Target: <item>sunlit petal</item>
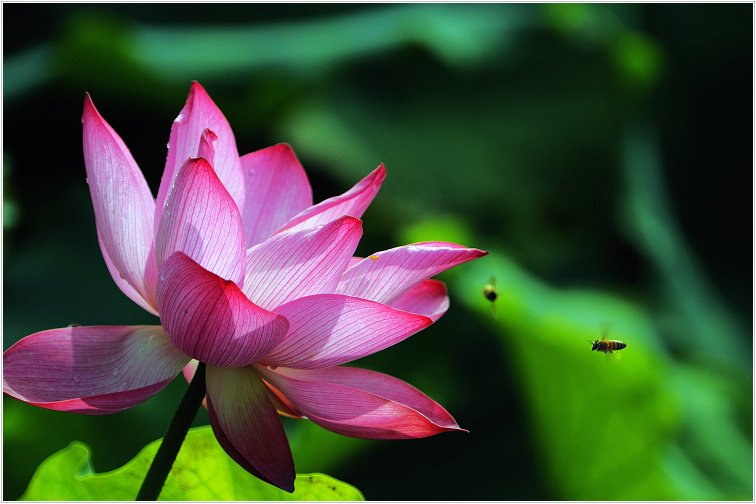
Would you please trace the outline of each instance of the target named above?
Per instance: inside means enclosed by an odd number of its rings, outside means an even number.
[[[336,291],[338,293],[368,299],[389,305],[400,296],[419,282],[462,263],[472,260],[487,254],[487,252],[447,242],[423,242],[399,247],[373,254],[348,268],[342,278]]]
[[[284,368],[259,368],[260,375],[284,394],[308,419],[331,431],[348,436],[373,439],[396,439],[425,437],[447,431],[461,430],[449,413],[437,403],[415,388],[405,382],[387,375],[363,369],[340,366],[322,369],[308,370]]]
[[[214,146],[214,159],[212,163],[217,175],[239,208],[244,208],[244,186],[240,160],[233,133],[225,117],[203,88],[197,82],[193,82],[185,105],[173,123],[169,140],[167,159],[156,202],[158,211],[155,217],[155,228],[159,228],[159,221],[163,218],[162,209],[174,180],[180,168],[187,159],[199,157],[200,140],[204,131],[209,128],[218,138]]]
[[[241,162],[246,188],[245,205],[242,212],[247,248],[262,242],[273,235],[275,231],[295,215],[312,205],[312,192],[305,172],[289,145],[279,144],[242,156]]]
[[[290,300],[309,295],[334,291],[362,235],[362,222],[352,217],[343,217],[318,227],[292,232],[281,233],[247,251],[247,267],[244,291],[250,300],[264,308],[271,310]]]
[[[244,278],[246,252],[240,215],[233,200],[219,180],[210,164],[203,158],[196,158],[186,162],[179,172],[164,206],[164,216],[158,231],[156,245],[157,252],[156,257],[159,268],[170,255],[177,251],[183,252],[206,269],[225,279],[230,280],[241,286]]]
[[[84,101],[83,124],[83,149],[88,182],[93,204],[98,235],[102,252],[114,281],[128,297],[150,312],[156,314],[155,288],[157,275],[154,253],[154,233],[153,222],[155,211],[155,203],[145,179],[127,147],[118,135],[101,116],[87,94]]]
[[[374,198],[380,188],[387,172],[382,164],[348,191],[341,195],[326,200],[301,212],[280,228],[278,232],[286,230],[298,230],[324,224],[342,216],[347,215],[356,218],[360,218]]]
[[[333,366],[360,358],[386,348],[403,340],[432,323],[428,317],[399,310],[374,302],[352,297],[330,294],[321,294],[297,299],[277,308],[277,312],[286,317],[289,322],[289,330],[285,338],[262,360],[262,364],[308,369]]]
[[[75,326],[35,333],[19,341],[3,354],[3,385],[5,393],[29,403],[50,409],[89,414],[104,414],[125,410],[147,400],[158,392],[174,378],[189,361],[189,357],[176,348],[160,326],[99,326],[83,327]]]

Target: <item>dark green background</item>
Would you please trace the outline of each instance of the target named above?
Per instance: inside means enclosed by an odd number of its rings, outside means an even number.
[[[437,324],[400,344],[359,363],[409,381],[442,403],[469,432],[409,441],[360,441],[329,434],[305,421],[286,421],[298,472],[322,471],[357,486],[369,500],[586,500],[753,499],[752,338],[752,4],[466,4],[360,5],[170,4],[4,4],[3,343],[6,349],[26,334],[75,322],[87,325],[157,323],[116,289],[100,256],[81,152],[81,109],[85,90],[129,147],[155,193],[160,180],[171,123],[182,107],[192,78],[200,82],[228,117],[241,154],[281,142],[290,142],[308,172],[316,202],[344,191],[383,161],[389,176],[366,215],[360,255],[414,241],[446,239],[489,250],[492,255],[442,275],[450,290],[452,308]],[[153,399],[133,410],[101,418],[50,412],[3,397],[3,499],[18,499],[40,461],[77,439],[91,445],[97,471],[116,469],[164,432],[186,384],[181,377]],[[592,352],[586,339],[598,339],[602,326],[629,345],[616,363]],[[480,290],[493,274],[501,294],[493,315]],[[208,423],[203,410],[195,424]]]

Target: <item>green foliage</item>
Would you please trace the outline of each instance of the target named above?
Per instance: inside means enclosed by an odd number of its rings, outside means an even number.
[[[295,492],[290,494],[262,481],[245,471],[226,454],[217,442],[210,427],[190,429],[158,500],[192,500],[197,501],[238,500],[249,501],[272,500],[338,501],[343,500],[365,500],[356,488],[323,474],[308,474],[298,475],[295,482]],[[121,468],[102,474],[95,474],[89,447],[79,442],[74,442],[66,448],[49,457],[39,467],[22,498],[24,500],[133,500],[161,442],[156,441],[143,448],[136,457]]]
[[[488,317],[501,348],[518,372],[517,386],[524,390],[533,438],[546,471],[543,478],[559,491],[559,498],[571,500],[603,500],[748,499],[750,494],[751,454],[731,401],[747,400],[735,386],[743,377],[706,373],[674,360],[663,347],[651,319],[642,307],[602,292],[573,289],[554,289],[528,274],[504,256],[494,251],[486,260],[471,264],[460,280],[459,295],[483,317],[490,313],[481,289],[491,274],[497,279],[496,318]],[[600,338],[602,328],[608,328],[607,338],[624,341],[628,347],[614,354],[591,353],[589,341]]]
[[[675,495],[670,483],[653,478],[660,473],[663,443],[679,422],[679,407],[663,379],[658,346],[654,344],[648,323],[635,307],[601,294],[582,291],[558,291],[546,287],[497,254],[484,265],[472,266],[465,281],[466,301],[487,308],[480,290],[489,273],[495,276],[499,296],[495,302],[498,318],[492,321],[504,352],[511,356],[529,404],[531,427],[535,435],[536,445],[548,470],[548,479],[559,488],[563,498],[573,500],[668,500]],[[611,355],[591,352],[589,340],[599,339],[601,326],[605,323],[610,324],[609,338],[625,341],[629,346],[617,354],[623,358],[616,362]],[[610,484],[620,474],[621,484]]]

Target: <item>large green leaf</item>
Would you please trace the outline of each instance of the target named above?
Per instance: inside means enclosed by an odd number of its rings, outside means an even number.
[[[217,442],[209,426],[190,430],[167,479],[159,500],[364,500],[362,494],[352,486],[322,474],[298,475],[295,482],[295,492],[290,494],[262,481],[245,471],[226,454]],[[49,457],[39,466],[22,498],[28,500],[134,500],[160,442],[156,441],[143,448],[138,455],[123,467],[107,473],[95,474],[89,447],[79,442],[73,442],[66,448]]]

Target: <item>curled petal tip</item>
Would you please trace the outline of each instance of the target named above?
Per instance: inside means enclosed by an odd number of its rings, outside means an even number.
[[[83,114],[81,119],[83,124],[87,119],[90,114],[98,114],[98,113],[94,105],[90,95],[88,92],[85,92],[83,111]]]
[[[462,433],[469,434],[470,431],[466,429],[462,428],[455,424],[452,426],[448,425],[444,426],[439,426],[441,429],[440,433],[441,432],[458,432]]]
[[[214,132],[208,128],[205,128],[201,137],[197,156],[203,158],[212,164],[214,163],[215,149],[215,143],[218,138]]]
[[[200,83],[196,81],[192,81],[187,102],[189,102],[193,99],[198,95],[203,95],[203,98],[207,97],[209,100],[209,96],[206,91]]]

